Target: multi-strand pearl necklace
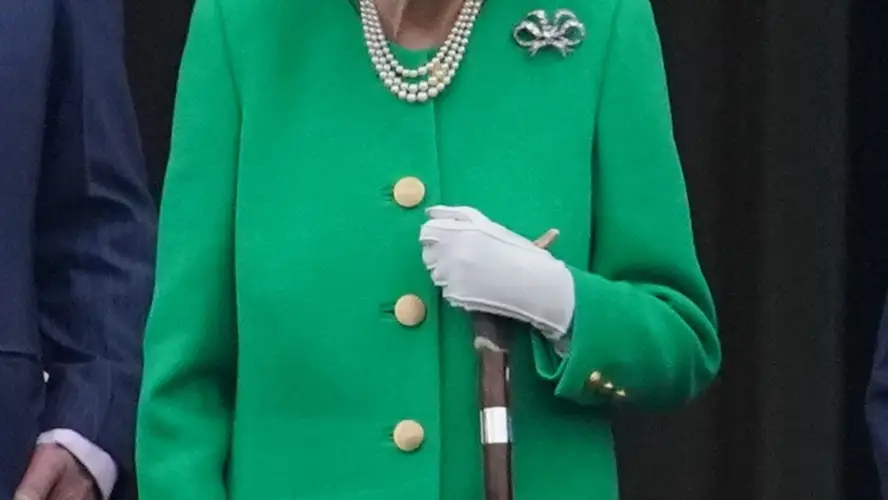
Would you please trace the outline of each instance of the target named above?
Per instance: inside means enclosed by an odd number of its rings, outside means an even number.
[[[380,79],[389,90],[400,99],[413,103],[422,103],[434,98],[442,93],[452,81],[464,55],[468,41],[483,0],[465,0],[458,17],[445,42],[430,61],[416,68],[410,69],[404,68],[397,60],[391,51],[385,34],[382,28],[378,11],[373,0],[360,0],[359,4],[366,43],[374,68]]]

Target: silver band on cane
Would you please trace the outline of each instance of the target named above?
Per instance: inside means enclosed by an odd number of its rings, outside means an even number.
[[[483,445],[492,444],[504,444],[512,442],[511,429],[511,425],[508,408],[500,406],[485,408],[480,412],[481,426],[481,442]]]

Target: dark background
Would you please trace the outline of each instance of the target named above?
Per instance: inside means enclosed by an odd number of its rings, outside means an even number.
[[[877,500],[876,478],[863,417],[863,399],[878,316],[888,281],[888,3],[884,0],[748,0],[741,2],[701,2],[697,0],[654,0],[670,77],[678,143],[682,151],[693,206],[701,258],[718,301],[725,358],[721,378],[706,396],[686,409],[664,415],[622,415],[618,431],[623,497],[627,500]],[[189,0],[131,0],[127,3],[128,65],[151,175],[158,194],[168,149],[171,111],[176,75],[191,8]]]

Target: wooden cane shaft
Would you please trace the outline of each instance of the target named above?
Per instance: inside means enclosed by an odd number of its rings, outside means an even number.
[[[479,356],[479,403],[481,423],[485,490],[485,500],[513,500],[512,461],[511,457],[512,441],[509,408],[509,386],[508,331],[502,319],[486,314],[473,314],[475,338],[475,347]],[[540,248],[547,248],[558,235],[558,230],[550,229],[533,243]]]
[[[474,320],[476,343],[480,360],[481,391],[480,395],[482,407],[508,407],[508,369],[507,332],[502,324],[502,320],[494,316],[486,314],[475,314]],[[486,341],[482,343],[479,339]]]
[[[511,465],[511,443],[505,444],[490,444],[483,447],[484,459],[485,500],[513,500]]]
[[[502,320],[493,316],[484,314],[475,314],[474,319],[476,342],[480,362],[479,399],[484,465],[485,500],[513,500],[511,469],[511,430],[509,420],[509,376],[507,342],[507,332]]]

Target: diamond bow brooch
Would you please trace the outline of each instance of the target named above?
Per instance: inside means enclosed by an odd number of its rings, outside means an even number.
[[[567,9],[557,9],[550,20],[548,14],[543,10],[535,10],[527,14],[524,18],[515,28],[513,32],[513,38],[519,46],[527,49],[532,57],[544,47],[552,47],[558,50],[564,58],[577,46],[581,44],[586,35],[586,29],[573,12]]]

